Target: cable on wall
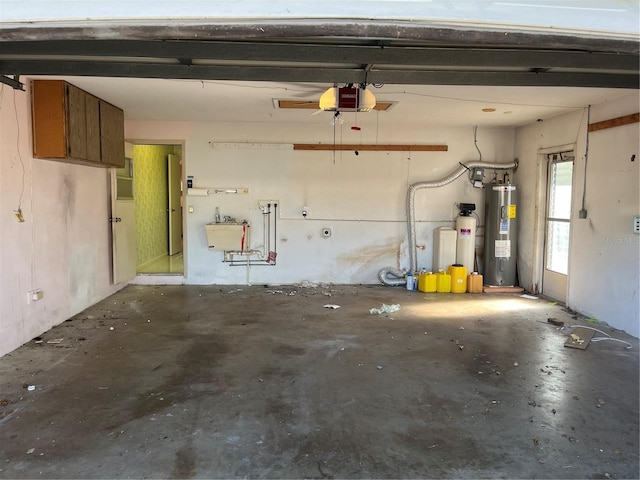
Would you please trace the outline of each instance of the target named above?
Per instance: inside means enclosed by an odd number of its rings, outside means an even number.
[[[587,168],[589,149],[589,138],[590,136],[588,126],[590,122],[590,114],[591,104],[587,108],[587,123],[586,140],[584,162],[584,170],[583,187],[581,208],[579,214],[579,218],[583,219],[587,217],[587,212],[585,206],[586,199],[587,179]]]
[[[476,125],[473,130],[474,134],[474,141],[475,147],[479,154],[479,161],[482,161],[482,155],[481,151],[478,146],[477,139],[477,134],[478,126]]]
[[[17,208],[13,212],[15,217],[18,222],[24,222],[24,218],[21,208],[25,185],[25,169],[20,150],[20,127],[19,123],[15,95],[15,89],[13,92],[13,101],[15,120],[17,131],[16,148],[18,159],[19,159],[22,171],[21,180],[21,188],[18,200]],[[5,92],[5,86],[0,84],[0,110],[1,108]]]
[[[21,223],[25,222],[22,210],[22,204],[25,188],[25,183],[26,171],[20,148],[21,142],[21,134],[20,123],[17,106],[16,92],[14,88],[13,93],[13,106],[15,122],[17,131],[16,138],[16,153],[22,170],[21,179],[20,191],[17,208],[13,211],[17,221]],[[35,253],[35,244],[36,240],[35,227],[35,223],[32,217],[31,226],[31,290],[35,290],[36,278]],[[30,161],[30,210],[33,218],[33,201],[34,197],[33,192],[33,160]],[[4,84],[0,88],[0,107],[4,96]]]
[[[24,217],[21,209],[23,196],[25,187],[25,169],[23,160],[21,156],[20,147],[20,125],[18,117],[17,107],[16,102],[15,90],[13,90],[13,104],[17,131],[16,142],[16,148],[17,154],[21,167],[22,171],[21,180],[21,187],[18,202],[17,208],[14,210],[14,214],[17,221],[21,223],[24,222]]]

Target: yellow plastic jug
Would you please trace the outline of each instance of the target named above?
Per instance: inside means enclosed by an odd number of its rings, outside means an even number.
[[[442,270],[437,273],[436,280],[436,286],[437,292],[442,293],[447,293],[451,292],[451,275]]]
[[[460,264],[454,264],[449,267],[449,273],[451,276],[451,293],[466,293],[467,289],[467,272],[466,267]]]
[[[419,276],[418,287],[419,291],[427,293],[436,292],[437,289],[436,274],[429,272],[424,272]]]
[[[477,272],[473,272],[467,276],[467,293],[482,293],[483,289],[483,276]]]

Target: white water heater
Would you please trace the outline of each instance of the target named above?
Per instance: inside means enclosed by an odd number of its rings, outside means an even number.
[[[456,219],[457,242],[456,247],[456,263],[465,266],[468,273],[475,271],[475,242],[477,226],[476,218],[473,216],[461,214]]]

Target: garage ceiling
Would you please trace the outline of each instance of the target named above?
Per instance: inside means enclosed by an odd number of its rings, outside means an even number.
[[[396,103],[390,111],[377,114],[401,122],[432,120],[439,124],[518,125],[624,95],[640,85],[639,43],[626,38],[569,34],[546,35],[525,31],[501,31],[482,28],[446,28],[404,23],[333,21],[287,21],[255,23],[166,23],[158,25],[122,23],[88,27],[70,26],[17,27],[3,28],[0,43],[0,70],[7,82],[26,77],[62,77],[124,109],[128,119],[215,121],[268,121],[325,122],[328,114],[310,116],[308,111],[285,111],[275,108],[278,99],[315,100],[323,90],[335,84],[359,83],[368,85],[379,100]],[[495,108],[490,116],[482,108]]]

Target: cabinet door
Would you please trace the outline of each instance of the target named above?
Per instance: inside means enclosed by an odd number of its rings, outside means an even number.
[[[32,123],[34,158],[66,159],[67,155],[65,128],[65,95],[65,82],[57,80],[34,80],[31,88],[32,98]]]
[[[87,94],[85,98],[86,126],[87,155],[86,157],[88,161],[99,163],[101,162],[101,151],[100,122],[99,99],[93,95]]]
[[[125,158],[124,147],[124,115],[122,110],[104,101],[100,101],[100,123],[102,163],[118,167],[123,167]]]
[[[85,99],[87,95],[84,91],[72,85],[66,84],[66,93],[67,107],[66,111],[67,117],[66,121],[67,131],[67,140],[68,156],[74,159],[87,160],[87,135]]]

